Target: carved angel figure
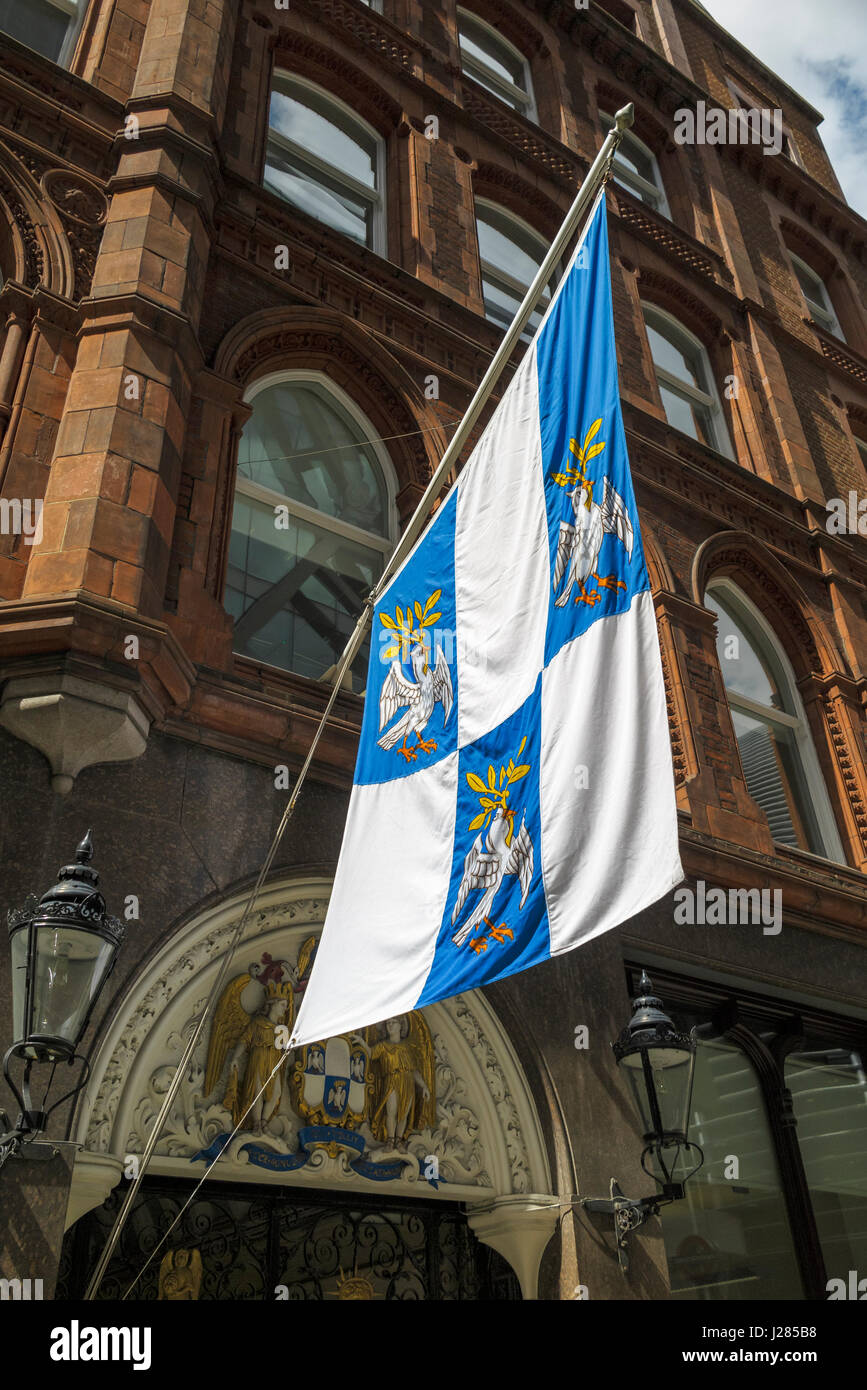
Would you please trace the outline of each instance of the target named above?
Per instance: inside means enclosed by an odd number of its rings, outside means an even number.
[[[167,1253],[160,1264],[158,1300],[177,1301],[194,1301],[198,1300],[202,1276],[202,1261],[200,1251],[196,1248],[189,1250],[181,1248]]]
[[[209,1041],[204,1092],[206,1099],[216,1090],[222,1078],[227,1058],[229,1067],[222,1103],[232,1116],[233,1125],[258,1134],[263,1132],[279,1107],[284,1087],[281,1069],[273,1071],[286,1050],[278,1042],[277,1026],[284,1025],[290,1033],[294,1018],[294,994],[299,981],[309,966],[316,938],[311,938],[300,948],[297,967],[264,953],[260,963],[251,964],[246,973],[237,977],[226,986],[217,1007]]]
[[[436,1126],[436,1116],[434,1047],[429,1028],[419,1012],[414,1011],[408,1015],[391,1019],[367,1030],[373,1082],[373,1104],[370,1126],[376,1138],[392,1147],[405,1149],[407,1134]]]

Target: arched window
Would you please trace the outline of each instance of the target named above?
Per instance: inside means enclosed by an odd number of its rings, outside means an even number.
[[[751,795],[766,814],[775,841],[843,862],[843,851],[791,666],[769,626],[750,600],[727,579],[712,581],[705,595],[705,604],[718,619],[717,650],[747,786]]]
[[[305,79],[277,72],[271,97],[264,186],[306,213],[338,231],[384,255],[386,250],[384,182],[385,148],[383,139],[345,104]]]
[[[537,119],[529,66],[524,56],[492,27],[468,11],[458,8],[458,26],[461,62],[464,73],[513,108],[531,120]]]
[[[612,172],[615,182],[646,204],[670,219],[670,212],[656,158],[651,149],[631,131],[625,131],[613,160]],[[600,110],[600,121],[607,134],[615,125],[613,117]]]
[[[315,371],[265,377],[247,394],[253,410],[240,442],[225,603],[235,622],[234,650],[251,658],[316,679],[329,675],[345,646],[367,595],[382,572],[394,541],[394,481],[391,465],[381,446],[370,442],[375,432],[344,392]],[[352,668],[352,689],[364,689],[367,658],[362,652]]]
[[[508,328],[547,252],[546,242],[521,219],[494,203],[479,197],[476,201],[476,222],[486,317],[504,329]],[[551,285],[540,298],[540,306],[531,317],[523,337],[523,341],[530,341],[540,322],[550,298]]]
[[[669,314],[649,304],[642,304],[644,317],[662,403],[669,424],[705,444],[731,457],[732,450],[706,352],[700,341]]]
[[[67,63],[71,57],[84,12],[85,0],[0,0],[0,30],[44,56],[58,63]]]
[[[811,316],[822,328],[842,341],[845,339],[831,300],[823,280],[817,272],[791,250],[789,253],[795,274]]]

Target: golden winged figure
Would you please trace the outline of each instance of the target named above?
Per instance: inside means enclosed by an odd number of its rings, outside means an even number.
[[[233,1126],[260,1134],[277,1111],[283,1092],[281,1070],[271,1075],[285,1050],[276,1031],[283,1024],[288,1039],[294,1020],[294,992],[298,981],[308,967],[316,942],[312,936],[301,947],[295,968],[286,960],[274,961],[268,953],[225,987],[217,1007],[209,1041],[204,1088],[206,1098],[218,1088],[228,1059],[229,1067],[222,1103],[232,1116]]]
[[[396,1148],[405,1148],[408,1134],[436,1126],[435,1065],[433,1041],[427,1023],[417,1010],[406,1015],[389,1019],[366,1030],[366,1039],[369,1047],[373,1082],[373,1101],[370,1125],[376,1138]]]
[[[158,1300],[175,1301],[194,1301],[198,1300],[202,1276],[202,1261],[199,1249],[194,1248],[190,1250],[182,1248],[167,1252],[162,1261],[159,1272],[158,1293]]]

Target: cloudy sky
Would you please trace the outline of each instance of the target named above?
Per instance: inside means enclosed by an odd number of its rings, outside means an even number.
[[[863,0],[703,0],[705,7],[719,23],[821,112],[826,118],[818,129],[849,203],[862,216],[867,217],[867,3]]]

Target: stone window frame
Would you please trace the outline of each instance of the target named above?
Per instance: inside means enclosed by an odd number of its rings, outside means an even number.
[[[797,850],[830,863],[849,866],[837,827],[829,792],[820,764],[812,733],[798,688],[795,674],[783,645],[768,620],[734,579],[723,575],[711,575],[705,586],[705,595],[718,593],[734,619],[744,630],[758,654],[774,674],[785,706],[780,711],[755,702],[738,692],[730,690],[721,666],[720,673],[727,701],[732,712],[740,712],[765,724],[773,724],[789,730],[820,843],[820,848],[798,845]]]
[[[650,160],[654,176],[649,182],[629,168],[625,168],[617,152],[614,157],[612,167],[612,179],[633,196],[669,221],[673,221],[665,188],[656,154],[640,137],[630,130],[624,133],[620,146],[626,151],[631,147],[636,148],[639,154]],[[600,122],[605,134],[614,127],[614,119],[607,111],[599,108]]]
[[[66,31],[57,58],[52,58],[33,47],[32,51],[66,69],[71,62],[90,0],[43,0],[43,2],[67,17]],[[18,0],[26,10],[28,0]]]
[[[682,398],[700,406],[706,411],[709,439],[695,441],[736,462],[736,458],[726,420],[716,386],[710,358],[704,343],[673,314],[648,299],[641,299],[641,307],[645,328],[656,326],[648,320],[659,319],[675,340],[675,345],[681,344],[684,352],[696,358],[707,387],[703,390],[689,385],[656,362],[648,334],[648,346],[658,389],[662,384]]]
[[[457,19],[458,45],[462,74],[478,83],[490,95],[494,95],[517,113],[533,123],[538,124],[538,112],[533,85],[531,64],[524,53],[494,27],[475,12],[462,6],[457,6]],[[475,28],[492,49],[499,48],[522,64],[525,84],[523,88],[505,80],[476,60],[466,56],[461,45],[461,26],[467,22]]]
[[[269,94],[269,112],[267,120],[265,162],[262,173],[263,189],[290,206],[295,206],[275,190],[267,188],[264,182],[269,147],[272,142],[302,158],[304,162],[336,182],[344,185],[348,192],[370,204],[372,210],[371,227],[371,243],[365,248],[383,257],[388,256],[387,210],[387,153],[385,137],[346,102],[331,93],[323,86],[298,72],[278,65],[272,72]],[[320,158],[312,151],[301,148],[273,129],[270,123],[270,102],[272,94],[282,83],[312,92],[323,105],[332,107],[343,123],[357,127],[359,132],[373,141],[375,150],[375,186],[373,190],[351,175]],[[328,227],[337,235],[346,235],[337,229]]]
[[[503,204],[482,194],[474,196],[474,208],[482,298],[484,302],[486,280],[490,281],[516,296],[522,301],[529,287],[506,271],[483,258],[478,235],[478,208],[486,209],[494,214],[495,220],[518,231],[528,242],[538,242],[540,266],[550,244],[531,224]],[[551,283],[551,288],[544,290],[540,296],[535,312],[542,318],[549,305],[559,274],[555,271]],[[520,341],[528,344],[531,340],[535,329],[528,325]],[[485,314],[488,321],[501,328],[499,321],[491,317],[485,303]],[[516,238],[515,245],[522,245]]]
[[[243,477],[237,471],[231,502],[228,533],[230,539],[234,528],[234,505],[237,494],[271,505],[285,505],[288,509],[289,515],[381,553],[385,566],[400,536],[397,505],[398,479],[393,461],[371,422],[349,393],[322,371],[302,368],[285,368],[257,377],[246,389],[243,401],[252,408],[256,397],[276,385],[297,381],[314,385],[331,397],[359,428],[376,457],[386,486],[388,535],[379,536],[323,512],[310,508],[286,495],[280,494]],[[273,664],[235,649],[233,640],[234,655],[267,667]],[[276,666],[272,668],[310,679],[290,666]],[[352,689],[351,674],[349,670],[343,680],[347,689]]]
[[[787,246],[788,254],[799,290],[811,318],[824,330],[845,344],[846,340],[824,278],[806,261]],[[814,298],[808,294],[801,276],[814,283],[820,292],[819,298]]]

